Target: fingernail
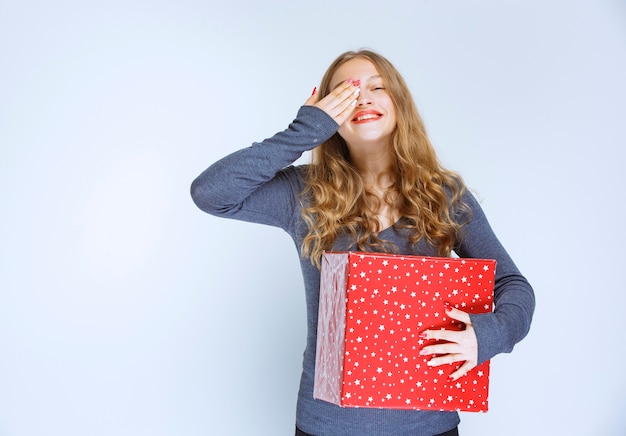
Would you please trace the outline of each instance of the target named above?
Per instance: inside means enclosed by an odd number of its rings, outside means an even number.
[[[360,88],[356,88],[353,93],[354,97],[355,96],[359,95],[360,91]]]
[[[353,84],[354,82],[355,81],[351,78],[350,78],[346,80],[347,84]]]
[[[449,302],[445,302],[444,304],[444,308],[446,312],[448,312],[452,310],[452,307]]]
[[[423,349],[419,351],[419,355],[426,355],[429,353],[424,349]]]
[[[359,87],[361,82],[359,81],[361,80],[356,80],[353,84],[354,86]]]
[[[425,333],[420,333],[418,337],[421,339],[427,339],[427,334]]]
[[[312,94],[310,95],[315,95],[317,91],[317,88],[316,85],[313,89]]]

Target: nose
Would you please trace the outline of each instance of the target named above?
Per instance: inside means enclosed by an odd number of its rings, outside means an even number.
[[[367,91],[362,88],[361,88],[359,94],[357,98],[357,106],[361,107],[364,106],[372,104],[372,100]]]

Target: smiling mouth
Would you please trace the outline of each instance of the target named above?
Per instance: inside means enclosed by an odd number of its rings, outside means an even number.
[[[379,118],[382,117],[382,114],[368,113],[369,114],[364,114],[356,117],[351,121],[355,122],[361,122],[374,120]]]

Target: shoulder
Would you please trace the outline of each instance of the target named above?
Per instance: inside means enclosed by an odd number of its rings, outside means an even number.
[[[280,173],[283,173],[287,177],[291,178],[295,180],[305,180],[307,171],[310,165],[306,164],[304,165],[290,165],[281,170]]]
[[[294,192],[299,193],[303,191],[306,185],[306,176],[309,165],[291,165],[284,168],[277,173],[276,178],[281,179],[290,184]]]

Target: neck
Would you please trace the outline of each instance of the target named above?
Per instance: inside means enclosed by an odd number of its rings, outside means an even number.
[[[378,151],[373,153],[363,153],[356,155],[350,155],[353,163],[363,178],[366,184],[373,186],[387,187],[389,180],[388,170],[391,165],[392,160],[390,154],[387,152],[382,152]]]
[[[380,231],[392,225],[399,219],[399,213],[396,206],[394,205],[396,196],[390,197],[387,196],[388,190],[394,183],[392,175],[389,170],[393,162],[393,156],[391,151],[391,147],[373,147],[369,148],[360,148],[358,153],[351,152],[351,159],[363,179],[367,194],[371,201],[371,207],[377,218],[377,229]]]

